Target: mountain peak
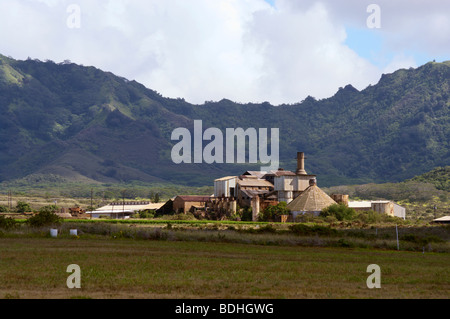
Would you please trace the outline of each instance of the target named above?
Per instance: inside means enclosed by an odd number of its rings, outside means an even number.
[[[343,88],[339,88],[339,92],[340,91],[351,93],[359,93],[359,90],[358,90],[350,84],[347,85]]]

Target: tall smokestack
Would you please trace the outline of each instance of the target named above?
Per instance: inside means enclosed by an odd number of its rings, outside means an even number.
[[[305,167],[304,163],[305,157],[303,152],[298,152],[297,155],[297,169],[296,174],[299,175],[307,175],[307,172],[305,171]]]

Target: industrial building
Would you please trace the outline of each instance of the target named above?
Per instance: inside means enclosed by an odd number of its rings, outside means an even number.
[[[128,219],[133,215],[142,211],[151,210],[155,210],[160,209],[163,203],[137,202],[114,202],[93,211],[89,211],[85,213],[89,218],[103,218],[124,219]]]
[[[281,202],[285,202],[292,213],[293,219],[300,214],[309,213],[317,215],[324,209],[334,204],[343,204],[357,210],[371,210],[405,219],[407,214],[405,208],[391,201],[349,202],[349,196],[338,194],[329,196],[317,186],[317,176],[307,173],[305,169],[305,156],[304,152],[297,152],[297,168],[295,172],[285,170],[281,168],[275,171],[248,171],[240,176],[228,176],[214,181],[214,195],[212,201],[211,209],[220,212],[220,215],[227,214],[232,214],[236,212],[236,207],[252,207],[253,220],[257,220],[258,214],[270,205],[275,205]]]
[[[310,186],[310,180],[316,180],[316,175],[308,174],[305,169],[305,155],[302,151],[297,154],[297,167],[296,172],[288,171],[281,168],[275,171],[248,171],[240,176],[230,176],[218,179],[214,181],[214,192],[213,209],[220,209],[222,210],[239,205],[239,207],[252,207],[253,219],[256,220],[258,213],[270,205],[275,205],[280,202],[285,202],[288,204],[307,190]],[[236,204],[229,205],[230,202],[236,202]]]
[[[406,220],[406,209],[394,202],[390,201],[385,201],[380,200],[376,201],[348,201],[348,207],[352,208],[356,211],[367,211],[372,210],[379,213],[386,214],[390,216],[398,217]]]
[[[450,216],[444,216],[440,218],[438,218],[433,220],[434,223],[445,224],[450,224]]]

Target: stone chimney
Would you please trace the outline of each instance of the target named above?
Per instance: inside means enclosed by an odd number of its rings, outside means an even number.
[[[305,170],[305,165],[304,163],[305,157],[303,152],[298,152],[297,155],[297,167],[296,174],[299,175],[307,175],[307,173]]]

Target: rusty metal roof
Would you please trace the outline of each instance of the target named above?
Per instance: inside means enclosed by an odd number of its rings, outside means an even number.
[[[273,184],[265,180],[261,179],[245,179],[241,180],[238,180],[238,184],[243,187],[269,187],[273,188],[274,186]]]
[[[276,173],[275,171],[275,176],[296,176],[296,174],[294,172],[290,171],[277,171]]]
[[[228,177],[223,177],[215,180],[216,182],[221,181],[225,181],[235,179],[237,179],[237,176],[226,176]]]
[[[180,195],[176,197],[179,198],[186,202],[207,202],[211,200],[211,196],[201,195]]]
[[[256,176],[257,178],[261,178],[268,173],[266,172],[268,171],[247,171],[242,175],[244,176],[248,176],[248,175],[252,176]]]
[[[264,175],[267,176],[296,176],[296,174],[295,173],[291,171],[288,171],[282,169],[275,171],[271,171]]]
[[[269,193],[270,193],[270,191],[264,190],[242,190],[240,191],[248,197],[251,198],[253,198],[260,195],[265,195]]]

